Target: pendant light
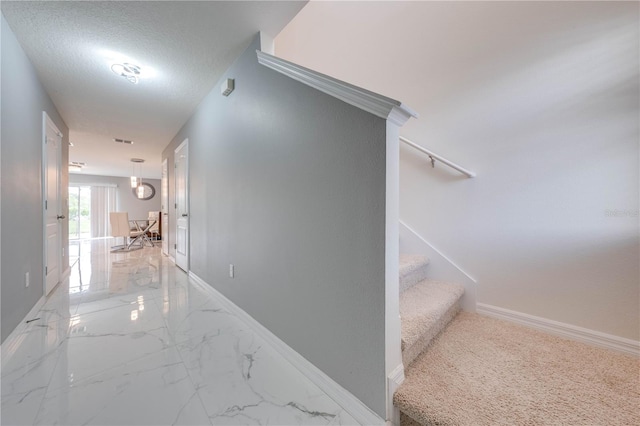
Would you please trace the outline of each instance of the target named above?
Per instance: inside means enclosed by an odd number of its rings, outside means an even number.
[[[140,173],[141,171],[141,165],[146,160],[138,158],[131,158],[132,165],[133,171],[132,169],[132,174],[130,178],[130,184],[132,189],[138,188],[138,193],[140,195],[140,188],[142,184],[142,179],[136,171],[137,168]],[[138,199],[140,196],[138,195]]]

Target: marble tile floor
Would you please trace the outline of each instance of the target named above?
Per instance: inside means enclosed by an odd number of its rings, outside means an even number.
[[[18,328],[17,338],[2,347],[0,424],[5,425],[328,425],[358,424],[352,417],[249,329],[243,322],[226,310],[204,290],[190,282],[186,274],[160,253],[160,247],[142,249],[128,253],[110,253],[111,239],[81,241],[70,247],[70,254],[77,257],[69,277],[54,290],[31,322]]]

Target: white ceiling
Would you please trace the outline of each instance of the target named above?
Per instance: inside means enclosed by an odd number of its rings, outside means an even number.
[[[223,73],[260,30],[273,37],[303,8],[306,2],[242,1],[79,2],[19,2],[1,1],[0,6],[3,14],[37,71],[41,81],[70,129],[70,140],[74,146],[70,148],[69,160],[88,163],[83,174],[127,176],[132,173],[131,157],[145,158],[142,175],[147,178],[160,178],[161,153]],[[143,76],[137,86],[111,72],[110,66],[114,61],[135,63],[143,68]],[[113,138],[134,140],[133,146],[114,143]]]

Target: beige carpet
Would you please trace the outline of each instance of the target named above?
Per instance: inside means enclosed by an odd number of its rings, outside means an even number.
[[[406,379],[394,396],[395,402],[405,414],[424,425],[640,425],[640,359],[552,336],[506,322],[473,314],[460,313],[445,330],[405,373]]]
[[[460,299],[464,292],[464,288],[458,284],[428,280],[424,280],[401,293],[399,302],[401,319],[401,344],[403,364],[408,366],[425,350],[432,340],[452,319],[460,309]]]
[[[401,293],[421,281],[427,278],[428,272],[429,259],[427,257],[419,255],[414,255],[400,254],[399,259],[399,290]]]

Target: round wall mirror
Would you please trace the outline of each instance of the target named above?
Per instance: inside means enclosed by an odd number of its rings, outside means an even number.
[[[144,190],[142,198],[138,196],[138,188],[133,188],[132,191],[135,197],[141,200],[149,200],[153,198],[155,194],[155,190],[154,186],[149,183],[145,182],[144,181],[141,185]]]

